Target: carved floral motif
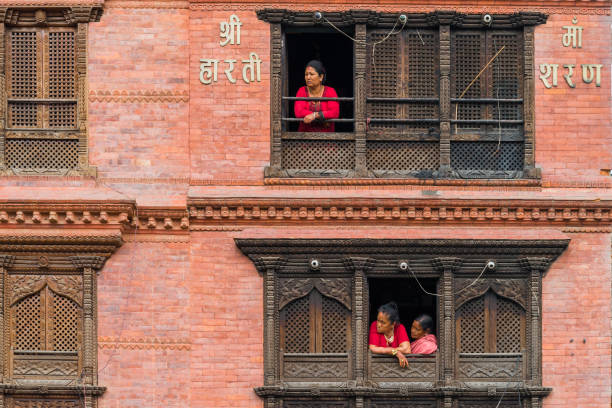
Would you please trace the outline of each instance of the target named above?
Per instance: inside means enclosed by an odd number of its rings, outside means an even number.
[[[11,305],[24,298],[43,289],[48,284],[51,290],[61,295],[69,298],[75,302],[81,307],[83,303],[83,285],[81,276],[68,276],[26,275],[10,275],[9,282],[11,290]]]
[[[311,291],[315,288],[324,295],[336,300],[341,303],[349,310],[351,310],[351,281],[347,278],[284,278],[279,281],[279,310],[292,301],[307,295]]]
[[[528,299],[527,292],[527,287],[524,281],[517,279],[486,279],[480,280],[474,283],[473,279],[456,279],[456,286],[455,309],[457,309],[462,305],[469,300],[480,296],[484,294],[490,289],[499,295],[512,300],[519,304],[523,309],[527,310],[527,303]]]
[[[286,362],[284,365],[284,374],[286,377],[303,378],[346,378],[348,375],[348,367],[347,363],[339,362]]]

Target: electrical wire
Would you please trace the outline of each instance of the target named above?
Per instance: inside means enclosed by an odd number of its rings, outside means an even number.
[[[441,297],[444,296],[436,293],[432,293],[426,290],[423,286],[418,279],[416,275],[410,267],[411,266],[408,266],[408,270],[412,275],[423,292],[429,295],[437,297]],[[475,284],[481,278],[484,273],[488,268],[488,264],[484,266],[484,267],[476,279],[470,283],[470,284],[463,288],[455,292],[453,292],[453,295],[459,294]]]

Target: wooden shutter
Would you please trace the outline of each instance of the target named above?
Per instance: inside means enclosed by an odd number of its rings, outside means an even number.
[[[522,307],[513,301],[500,296],[489,290],[486,294],[466,302],[457,310],[456,317],[457,349],[459,353],[519,353],[525,347],[525,313]]]

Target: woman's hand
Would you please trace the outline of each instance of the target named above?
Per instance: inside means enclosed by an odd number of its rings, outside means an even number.
[[[408,361],[404,354],[400,351],[398,349],[396,356],[399,362],[400,367],[405,368],[409,367],[408,366]]]
[[[305,116],[304,119],[304,123],[309,124],[316,120],[317,115],[316,112],[314,112],[310,114]]]

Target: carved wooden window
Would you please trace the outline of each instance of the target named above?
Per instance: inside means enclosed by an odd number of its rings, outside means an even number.
[[[538,13],[522,13],[494,16],[490,24],[484,23],[481,15],[441,11],[424,14],[405,14],[405,23],[401,23],[400,14],[354,11],[343,13],[323,13],[325,20],[317,19],[315,13],[267,9],[258,11],[258,18],[271,22],[272,118],[271,162],[265,177],[452,178],[538,178],[534,160],[534,111],[533,40],[534,26],[545,22],[547,17]],[[329,29],[328,21],[354,34],[353,96],[354,112],[354,131],[350,133],[286,134],[283,111],[287,112],[285,64],[288,44],[284,37],[287,30]]]
[[[11,308],[11,341],[13,376],[17,378],[35,379],[40,378],[73,378],[79,373],[83,326],[82,295],[74,292],[80,284],[79,278],[60,278],[36,276],[23,276],[14,280],[14,284],[22,285],[21,290],[14,292]],[[76,283],[77,287],[73,287],[66,293],[66,288]]]
[[[492,171],[507,172],[523,170],[524,161],[523,104],[524,99],[523,80],[523,38],[522,31],[512,30],[457,30],[452,32],[451,53],[451,86],[452,90],[451,129],[451,167],[458,171]],[[483,67],[488,67],[479,75]]]
[[[88,22],[100,20],[101,9],[96,7],[58,7],[45,9],[26,8],[22,9],[0,8],[5,24],[0,25],[2,41],[0,45],[0,80],[4,86],[4,103],[0,105],[0,174],[56,174],[60,175],[93,174],[96,170],[88,165],[86,88],[87,44]]]
[[[456,321],[457,348],[459,353],[520,353],[525,347],[525,312],[520,304],[498,295],[490,290],[485,294],[466,302],[457,310]]]
[[[77,82],[75,40],[75,29],[70,27],[52,28],[10,28],[6,34],[7,88],[7,137],[5,143],[5,162],[7,167],[17,169],[73,169],[77,167],[79,157],[78,138],[74,133],[77,127],[77,107],[76,86]]]
[[[21,397],[19,398],[12,398],[7,401],[9,403],[5,406],[9,408],[83,408],[83,403],[80,399],[55,397],[39,398],[25,398]]]

